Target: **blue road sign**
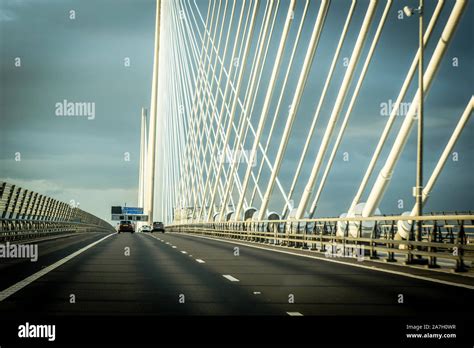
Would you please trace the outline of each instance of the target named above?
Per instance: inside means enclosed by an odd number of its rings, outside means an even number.
[[[143,214],[143,208],[133,207],[123,207],[122,209],[122,213],[125,214],[130,215],[139,214]]]

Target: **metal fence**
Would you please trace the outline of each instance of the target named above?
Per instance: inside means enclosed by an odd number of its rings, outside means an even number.
[[[34,239],[63,234],[83,232],[115,232],[115,229],[107,222],[97,217],[69,204],[21,187],[5,182],[0,182],[0,241],[17,241]]]
[[[467,214],[436,215],[419,217],[405,216],[378,216],[367,218],[335,218],[292,220],[277,220],[173,224],[166,227],[167,231],[205,235],[219,238],[232,239],[289,247],[305,249],[312,251],[343,255],[352,255],[353,250],[358,249],[363,251],[364,258],[375,259],[383,258],[388,262],[393,262],[402,257],[406,264],[423,263],[432,268],[439,267],[438,260],[442,260],[453,268],[457,272],[468,271],[474,259],[473,235],[474,231],[474,214]],[[417,238],[415,231],[416,221],[422,221],[423,231],[422,235]]]

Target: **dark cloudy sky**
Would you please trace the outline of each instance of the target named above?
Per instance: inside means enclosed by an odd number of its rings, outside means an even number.
[[[155,11],[155,0],[0,0],[0,179],[15,183],[65,201],[76,200],[83,209],[108,220],[111,205],[135,205],[137,201],[140,118],[141,106],[149,107],[150,97]],[[397,10],[407,4],[416,6],[417,0],[395,1],[356,105],[347,131],[320,201],[318,216],[338,215],[347,209],[364,173],[386,121],[380,114],[380,103],[396,98],[417,48],[417,17],[399,20]],[[474,4],[470,1],[426,101],[425,176],[431,173],[473,91],[474,73],[473,29]],[[288,188],[296,165],[350,2],[341,0],[333,0],[325,27],[279,177]],[[458,161],[449,160],[426,206],[426,211],[468,210],[473,208],[474,186],[472,181],[473,165],[474,127],[471,120],[465,129],[454,151],[458,152]],[[392,214],[412,209],[411,188],[415,183],[416,132],[412,132],[381,205],[382,212]],[[356,11],[352,29],[345,45],[329,92],[295,197],[297,201],[308,175],[345,70],[342,59],[349,56],[368,1],[360,1]],[[55,104],[64,100],[95,103],[95,120],[82,117],[56,117]],[[315,0],[311,6],[289,87],[285,101],[289,105],[311,30],[317,9]],[[428,60],[450,13],[454,1],[448,0],[426,53]],[[373,34],[386,1],[381,1],[370,33]],[[280,200],[275,192],[270,210],[281,210]],[[392,129],[390,145],[401,124],[401,117]],[[427,0],[426,15],[431,16],[435,2]],[[269,156],[274,159],[278,142],[273,140]],[[198,5],[205,16],[207,9],[207,2],[198,0]],[[406,100],[412,100],[416,85],[416,77]],[[301,14],[303,1],[298,1],[296,17]],[[359,72],[372,37],[370,36],[359,67]],[[342,152],[350,153],[350,161],[342,161]],[[270,50],[270,61],[278,41],[274,40]],[[405,209],[397,208],[399,198],[405,201]],[[276,135],[281,133],[283,121],[279,121]],[[286,10],[288,1],[281,0],[281,8]],[[70,10],[74,10],[77,18],[70,20]],[[130,161],[124,160],[124,153],[130,153]],[[16,58],[21,58],[21,66],[15,66]],[[388,147],[382,153],[382,161],[386,158]],[[123,66],[127,57],[130,61],[130,67]],[[458,59],[458,66],[453,66],[453,57]],[[14,160],[17,153],[22,157],[20,161]],[[267,76],[272,65],[267,63]],[[262,187],[266,185],[264,172]]]

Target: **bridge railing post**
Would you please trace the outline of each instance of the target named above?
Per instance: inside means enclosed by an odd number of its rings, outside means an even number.
[[[437,239],[438,229],[438,222],[435,220],[433,223],[433,227],[428,232],[428,241],[430,244],[428,247],[428,251],[431,255],[431,253],[435,253],[439,250],[435,247],[431,247],[431,243],[436,243],[438,238]],[[429,256],[428,267],[431,268],[438,268],[437,261],[437,257],[432,255]]]
[[[386,262],[395,262],[396,260],[394,256],[394,252],[391,250],[396,246],[400,247],[399,246],[404,244],[387,243],[386,246],[389,250],[388,249],[387,255]],[[396,221],[392,219],[387,239],[393,241],[394,239],[395,233],[395,229]],[[407,249],[409,247],[408,243],[407,245]],[[408,253],[407,256],[408,258]]]
[[[378,236],[377,232],[379,229],[379,225],[378,221],[375,221],[374,226],[372,230],[370,244],[370,259],[379,259],[378,254],[377,256],[377,251],[375,248],[377,244],[374,240],[378,239],[379,234]]]
[[[456,264],[455,272],[466,272],[467,268],[465,267],[464,258],[464,245],[466,245],[467,239],[465,233],[464,226],[464,222],[461,222],[460,228],[456,242],[457,253]]]
[[[413,246],[412,242],[414,241],[414,227],[415,223],[411,223],[410,226],[409,237],[407,242],[406,243],[407,256],[406,257],[405,264],[413,264],[413,253],[412,255]]]

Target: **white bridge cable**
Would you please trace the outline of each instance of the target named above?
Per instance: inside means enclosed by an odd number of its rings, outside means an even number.
[[[212,96],[213,95],[209,94],[209,91],[208,91],[209,97],[207,105],[208,103],[209,105],[209,100],[212,100]],[[222,134],[223,130],[223,127],[221,126],[219,130]],[[206,165],[206,170],[208,171],[210,170],[209,168],[208,170]],[[210,89],[208,90],[212,89],[212,85],[211,84],[211,88],[207,88]],[[201,136],[202,138],[202,135]]]
[[[231,114],[228,103],[225,103],[221,105],[224,106],[227,112],[226,117],[228,114],[229,124],[226,128],[227,118],[223,120],[225,124],[220,126],[229,131],[229,137],[232,130],[237,134],[237,128],[234,119]],[[244,26],[243,25],[244,30],[242,34],[242,39],[239,48],[237,57],[241,56],[245,40],[243,39],[246,37],[250,15],[252,7],[250,3],[248,8]],[[221,160],[217,162],[218,166],[214,166],[214,170],[212,173],[216,178],[214,186],[210,185],[209,188],[213,187],[211,194],[211,201],[212,199],[212,193],[215,192],[215,188],[219,179],[219,185],[221,185],[221,178],[219,168],[224,165],[223,159],[219,156]],[[221,152],[219,153],[224,154],[228,152],[229,146],[227,141],[226,143],[227,133],[226,131],[225,134],[216,140],[215,140],[218,149],[220,140],[221,138],[223,143]],[[228,183],[227,182],[227,174],[228,173],[224,172],[224,184]],[[235,69],[233,76],[234,81],[239,70]],[[239,58],[234,58],[230,61],[236,65],[236,60],[238,61]],[[237,93],[234,92],[235,96],[234,100],[239,100],[239,97]],[[237,64],[237,68],[240,67],[242,71],[244,68],[241,64]],[[231,89],[230,94],[230,100],[232,97],[233,89]],[[209,185],[212,181],[212,175],[209,178]],[[211,152],[211,158],[215,158],[215,157]],[[232,83],[232,79],[227,82]],[[227,100],[223,96],[223,101]],[[210,209],[209,214],[211,213],[212,208]],[[230,125],[232,125],[232,129],[230,129]],[[220,198],[222,202],[222,194]],[[209,207],[213,207],[211,203]],[[237,175],[237,180],[240,180]],[[217,86],[218,90],[219,92],[219,86]],[[205,152],[207,153],[207,147]]]
[[[206,104],[207,108],[206,113],[216,116],[216,108],[213,108],[213,110],[209,110],[209,104],[215,106],[213,102],[214,98],[212,94],[213,89],[214,81],[218,81],[217,89],[219,86],[219,80],[217,80],[216,76],[215,72],[217,64],[217,60],[219,56],[216,53],[216,60],[214,64],[213,73],[213,78],[210,86],[208,89],[208,93],[209,97]],[[208,178],[210,174],[211,166],[214,165],[214,168],[217,168],[217,158],[210,157],[210,166],[205,165],[206,173],[206,178]],[[219,52],[222,36],[224,25],[224,19],[221,25],[221,29],[216,52]],[[223,126],[218,129],[218,130],[222,138],[224,138]],[[210,125],[211,127],[215,119],[218,121],[217,117],[210,117]],[[204,161],[206,158],[207,152],[207,148],[202,150],[203,154]],[[199,175],[202,180],[203,176],[202,169]],[[224,190],[222,183],[219,183],[220,187]],[[218,140],[217,136],[214,136],[215,141],[219,141]],[[219,75],[222,76],[222,65],[221,70]],[[227,174],[224,179],[226,180],[228,179]],[[223,195],[221,193],[221,200],[223,199]],[[232,205],[234,200],[231,200]],[[216,100],[218,97],[216,94]],[[215,39],[212,40],[215,41]]]
[[[271,141],[282,103],[284,94],[288,81],[297,49],[299,46],[302,29],[305,22],[310,1],[307,0],[303,12],[298,29],[285,75],[280,92],[275,113],[273,117],[272,122],[267,139],[263,152],[266,153]],[[269,109],[270,103],[273,93],[273,89],[268,89],[265,99],[265,104],[268,103],[267,108],[263,110],[259,124],[255,138],[260,139]],[[257,190],[261,198],[261,202],[263,199],[262,194],[258,185],[255,185],[250,199],[250,206],[253,204]],[[262,161],[259,166],[256,180],[258,184],[263,168],[264,162]],[[248,167],[245,176],[248,176],[251,172],[253,176],[252,168]],[[244,178],[245,186],[243,189],[245,195],[248,182]],[[242,207],[242,202],[238,203],[238,210],[239,214]],[[278,75],[276,71],[272,73],[276,77]],[[274,169],[270,164],[270,170]],[[277,184],[279,185],[278,179]],[[282,49],[284,48],[280,45]]]
[[[327,177],[331,168],[349,120],[353,108],[357,99],[364,80],[377,45],[379,40],[392,4],[392,0],[387,0],[385,8],[378,25],[376,32],[374,36],[361,72],[360,72],[358,81],[354,90],[348,107],[335,142],[320,183],[315,197],[309,211],[309,217],[313,216],[322,191],[324,187]]]
[[[193,138],[195,134],[194,130],[195,124],[195,120],[193,116],[195,114],[194,109],[190,108],[192,112],[189,118],[193,126],[189,128],[190,130],[187,136],[188,141],[187,142],[187,146],[189,149],[190,143],[194,143],[194,138]],[[191,60],[188,45],[183,44],[182,34],[178,25],[178,32],[180,39],[180,48],[179,52],[186,52],[186,59]],[[185,154],[184,162],[187,163],[190,157],[195,161],[196,157],[192,155],[190,156]],[[196,62],[199,66],[199,77],[201,76],[202,66],[198,64],[200,60],[196,59]],[[184,195],[186,191],[189,192],[189,190],[181,188],[182,195]],[[180,64],[187,69],[189,64],[184,63]],[[188,197],[188,203],[185,205],[187,206],[191,203]],[[181,23],[185,20],[181,20],[182,18],[177,23]],[[196,100],[196,94],[194,94],[195,97],[192,99]],[[202,50],[205,49],[203,45]],[[193,100],[193,105],[195,104]],[[175,11],[176,13],[176,8]],[[176,19],[176,14],[175,17]],[[197,88],[196,91],[197,93]]]
[[[183,146],[185,130],[179,134],[179,130],[183,130],[183,124],[185,124],[185,111],[184,105],[187,105],[189,111],[191,108],[191,102],[189,98],[193,90],[192,85],[195,80],[194,69],[192,72],[192,78],[189,69],[190,66],[193,70],[193,66],[189,63],[186,46],[183,48],[183,43],[180,37],[175,39],[179,44],[180,48],[178,51],[178,45],[173,45],[173,52],[174,57],[173,62],[180,62],[177,64],[172,64],[172,69],[176,66],[178,71],[173,73],[172,75],[179,78],[178,79],[181,83],[181,88],[175,91],[179,96],[177,116],[178,121],[175,125],[174,129],[175,133],[179,139],[176,143],[177,147],[173,158],[179,158],[178,164],[185,159],[179,155],[184,155]],[[180,206],[178,199],[181,192],[177,186],[174,191],[175,193],[175,198],[174,202],[175,206]],[[182,174],[180,170],[174,174],[178,179]],[[186,89],[189,89],[187,94],[185,93]],[[185,74],[184,69],[186,69],[186,76]]]
[[[200,106],[201,114],[202,116],[198,122],[199,126],[201,122],[201,121],[208,113],[209,112],[204,112],[203,107],[202,101],[200,101],[199,106]],[[209,94],[209,88],[207,78],[208,73],[206,73],[206,78],[203,80],[204,82],[205,93]],[[199,147],[197,148],[202,148],[202,144],[203,132],[198,131],[199,143]],[[197,166],[195,171],[193,173],[194,177],[197,174],[196,170],[198,170],[202,171],[201,166],[202,165],[198,166]],[[198,158],[200,158],[200,152],[202,152],[198,149],[197,159]],[[219,188],[219,194],[221,194],[222,188],[222,183]],[[205,128],[206,126],[205,130],[208,131],[207,126],[208,125],[204,122]],[[206,98],[206,102],[208,105],[209,101],[209,98]],[[200,182],[202,186],[202,178],[200,175]],[[212,60],[210,57],[209,60],[210,64],[212,64]],[[201,196],[203,195],[202,191],[204,190],[201,187]],[[211,130],[215,133],[213,129]],[[206,57],[207,53],[205,53]],[[205,158],[203,158],[204,162]],[[207,47],[206,50],[207,52]],[[209,67],[208,70],[209,72]]]
[[[451,153],[465,126],[469,120],[474,108],[474,96],[471,97],[447,144],[440,157],[428,181],[423,189],[422,196],[422,205],[426,204],[426,202],[438,178]],[[417,209],[416,203],[412,210],[411,209],[410,215],[415,216]]]
[[[338,43],[323,87],[315,113],[312,120],[302,153],[298,162],[297,168],[292,181],[288,195],[288,200],[292,199],[295,188],[301,172],[305,158],[311,142],[322,107],[333,76],[340,53],[346,38],[347,32],[352,19],[357,2],[357,0],[352,0]],[[282,212],[282,216],[285,217],[290,209],[288,202]]]
[[[180,167],[179,176],[180,180],[186,174],[181,171],[181,164],[187,159],[184,157],[185,151],[184,152],[185,143],[185,137],[187,133],[185,117],[186,113],[185,110],[184,105],[186,105],[188,110],[191,110],[191,102],[189,97],[192,93],[193,88],[192,87],[194,81],[195,83],[195,77],[193,74],[192,79],[189,70],[189,63],[185,54],[178,54],[180,60],[180,64],[178,64],[178,69],[180,76],[180,80],[183,81],[183,89],[180,91],[183,102],[183,109],[178,114],[178,124],[178,130],[181,130],[180,136],[179,149],[178,155]],[[175,203],[177,207],[181,207],[181,202],[178,201],[178,199],[181,195],[180,185],[178,184],[176,188],[176,201]],[[187,94],[185,91],[187,86],[189,90]],[[182,45],[182,42],[179,43]]]
[[[266,151],[260,142],[258,142],[258,146],[260,151],[261,151],[263,159],[270,169],[271,170],[273,170],[272,163],[271,165],[270,161],[267,156]],[[286,198],[286,194],[277,176],[276,178],[276,183],[281,193]],[[256,132],[254,128],[250,123],[250,129],[254,136],[255,138]],[[197,11],[202,22],[204,23],[204,21],[201,14],[198,7],[197,7]],[[252,177],[255,183],[259,182],[258,181],[258,177],[257,176],[257,180],[252,172]],[[231,80],[230,82],[230,86],[235,93],[235,88]],[[243,106],[242,102],[239,97],[238,102],[241,108],[243,108]],[[229,74],[225,68],[224,66],[224,71],[225,73],[228,78]],[[219,86],[219,91],[223,97],[222,91]],[[226,112],[230,112],[227,106]],[[260,190],[259,192],[260,196],[262,196]],[[305,8],[305,12],[306,14],[306,10]],[[222,64],[222,60],[221,60],[221,64]],[[236,132],[235,128],[234,131]],[[209,35],[209,33],[206,34]]]
[[[206,113],[201,112],[201,119],[207,115],[207,111]],[[194,44],[192,37],[190,40],[193,48],[195,44],[195,42]],[[200,137],[200,141],[202,141],[202,135],[203,133],[201,131]],[[187,26],[186,28],[189,36],[189,32],[190,30]],[[210,59],[209,58],[209,63],[212,64],[212,60]],[[207,84],[207,80],[205,79],[204,78],[205,84]],[[196,208],[195,204],[193,208],[195,210]],[[187,11],[188,17],[188,18],[190,17],[188,12]],[[204,39],[203,36],[199,36],[203,39]],[[208,93],[210,92],[206,90],[207,94]],[[194,15],[193,13],[193,18],[195,18]],[[209,98],[207,100],[209,103]],[[205,161],[205,158],[202,160]],[[207,130],[207,126],[206,124],[206,128]],[[201,122],[200,120],[199,123]],[[206,167],[207,169],[207,164]],[[191,37],[190,35],[189,37]],[[207,85],[206,87],[208,87]],[[201,107],[202,109],[202,106]]]
[[[254,4],[251,17],[250,22],[248,26],[248,34],[247,32],[243,53],[239,57],[239,64],[241,67],[237,79],[236,91],[234,100],[232,101],[232,105],[231,112],[229,116],[229,126],[226,131],[226,134],[222,148],[226,150],[230,137],[232,128],[230,126],[234,118],[237,106],[238,95],[240,91],[241,86],[245,69],[247,59],[250,47],[252,36],[255,25],[257,15],[260,1],[256,0]],[[209,205],[210,210],[207,217],[208,222],[211,218],[211,213],[214,207],[217,184],[216,182],[211,192],[211,199]],[[216,177],[219,178],[223,165],[222,161],[221,161],[217,170]],[[214,148],[212,154],[216,153]]]
[[[272,166],[266,154],[266,149],[264,149],[260,142],[258,145],[259,146],[259,150],[262,152],[262,156],[266,164],[269,166],[270,170],[272,169]],[[276,182],[283,196],[286,197],[286,195],[280,182],[278,178],[276,178]],[[227,104],[225,104],[225,111],[228,113],[226,114],[231,113]],[[250,129],[254,135],[255,137],[255,131],[254,127],[250,124]],[[234,122],[232,122],[232,126],[235,133],[237,133],[236,127]],[[222,96],[224,95],[222,91],[221,87],[218,87],[218,91],[221,95]],[[252,177],[255,183],[257,181],[254,174],[252,172]],[[237,183],[240,187],[240,180],[241,179],[237,178]],[[246,153],[244,153],[245,159],[247,159],[247,157]],[[260,195],[261,197],[261,192]]]
[[[248,156],[245,150],[245,145],[247,140],[248,132],[252,125],[251,122],[251,118],[253,114],[258,92],[260,85],[263,73],[263,67],[266,61],[271,40],[273,36],[274,32],[274,28],[276,21],[280,3],[280,1],[278,0],[277,3],[272,22],[269,37],[266,45],[264,57],[262,61],[261,69],[258,80],[256,86],[256,91],[253,96],[253,100],[251,104],[250,112],[245,112],[243,117],[247,123],[243,137],[240,144],[243,152],[245,163],[252,165],[256,162],[255,153],[256,155],[256,149],[253,150],[254,157],[255,158],[251,159],[252,153]],[[248,206],[245,194],[242,185],[243,184],[237,185],[239,197],[239,202],[243,201],[243,205]],[[252,172],[252,177],[255,184],[258,186],[258,183],[256,179],[254,174]],[[234,215],[235,219],[239,216],[235,210]],[[230,187],[231,194],[233,194],[233,186]],[[260,190],[258,190],[261,199],[263,198]],[[237,163],[236,171],[238,170],[240,163]],[[254,139],[254,144],[258,144],[261,142],[256,142]],[[283,189],[280,185],[283,194],[284,194]],[[279,185],[279,179],[277,182]],[[234,149],[235,152],[235,146]]]
[[[182,103],[179,91],[183,88],[182,84],[184,80],[175,78],[178,73],[174,64],[171,64],[170,68],[172,79],[171,90],[173,97],[173,101],[170,112],[165,116],[167,124],[165,128],[166,129],[166,135],[171,146],[169,150],[170,161],[168,170],[169,180],[167,181],[169,196],[167,203],[166,216],[166,221],[171,220],[172,208],[174,206],[175,196],[175,180],[179,177],[176,168],[178,162],[175,160],[179,145],[178,138],[178,134],[176,130],[176,123],[174,119],[171,115],[176,115],[179,120],[179,106]],[[176,55],[173,49],[170,53],[169,58],[171,62],[177,61],[179,59]],[[172,40],[175,40],[173,31],[170,35]],[[176,86],[180,85],[179,88]]]
[[[252,106],[255,101],[257,89],[257,80],[260,81],[263,71],[263,67],[265,63],[271,36],[266,40],[270,25],[275,23],[279,2],[279,0],[276,3],[275,10],[272,17],[273,7],[273,2],[267,2],[257,41],[253,60],[251,66],[250,76],[245,93],[244,100],[244,109],[242,109],[239,116],[238,133],[234,139],[233,145],[229,154],[230,160],[229,169],[227,175],[229,178],[226,185],[220,212],[221,222],[225,217],[227,202],[229,196],[233,197],[233,175],[237,172],[240,160],[240,155],[237,159],[239,153],[245,154],[245,142],[243,141],[244,133],[248,132],[248,127],[251,122],[252,111]],[[242,194],[239,190],[239,186],[237,186],[238,194]]]
[[[195,150],[193,155],[195,164],[192,173],[193,183],[199,179],[200,183],[200,195],[195,197],[194,200],[193,206],[196,206],[199,201],[203,205],[202,192],[202,177],[200,178],[197,172],[201,170],[202,162],[200,159],[200,148],[202,147],[203,131],[208,131],[207,130],[207,126],[205,122],[204,123],[205,130],[201,131],[201,122],[203,118],[205,118],[207,113],[203,109],[203,99],[207,101],[206,96],[207,88],[206,83],[208,78],[210,67],[212,64],[212,55],[209,60],[209,65],[206,69],[202,82],[204,82],[202,100],[201,97],[201,89],[198,94],[198,107],[200,111],[200,116],[197,122],[197,134],[193,135],[194,141],[193,145]],[[214,16],[215,5],[213,9],[210,27],[211,33],[214,27],[214,38],[217,33],[218,22],[222,4],[222,1],[219,1],[219,6],[217,10],[217,16]],[[209,49],[210,37],[207,37],[203,58],[206,56]],[[203,70],[206,66],[206,61],[202,62]],[[214,24],[214,18],[216,19]]]
[[[275,182],[275,178],[281,167],[283,157],[286,149],[293,124],[301,99],[313,61],[314,56],[317,48],[329,5],[329,1],[322,0],[320,6],[308,47],[303,64],[296,88],[280,143],[278,149],[271,174],[258,215],[258,220],[263,220],[265,217],[271,194],[272,194]]]
[[[240,31],[245,10],[245,2],[243,2],[238,21],[237,30],[232,51],[230,65],[230,69],[226,85],[222,103],[221,110],[218,115],[218,122],[216,126],[218,130],[221,126],[223,115],[224,108],[230,83],[229,83],[232,72],[233,62],[236,56],[237,50],[237,41],[240,35]],[[206,197],[208,188],[210,184],[210,174],[206,179],[206,183],[204,191],[204,201],[206,201]],[[217,145],[217,141],[216,138],[212,146],[211,159],[214,156]],[[200,210],[198,214],[198,220],[204,212],[206,203],[205,205],[202,205]],[[217,176],[217,173],[214,173],[216,177],[216,181],[220,180],[220,177]],[[207,139],[206,146],[209,146],[210,139]],[[217,98],[213,104],[216,105],[217,102]],[[211,204],[209,209],[212,209]],[[210,37],[210,34],[207,35]]]
[[[195,113],[197,118],[197,108],[196,103],[198,91],[200,90],[201,86],[202,72],[204,71],[201,63],[204,52],[204,38],[203,38],[201,47],[201,51],[200,58],[196,60],[196,62],[198,69],[198,75],[194,90],[192,102],[192,108],[190,111],[190,117],[189,117],[192,127],[190,127],[187,136],[185,157],[186,161],[185,162],[186,176],[183,180],[183,184],[181,190],[182,194],[186,196],[186,206],[190,205],[191,199],[191,193],[192,189],[191,178],[191,164],[190,159],[196,159],[191,153],[191,145],[194,141],[193,137],[195,134],[194,130],[196,121],[194,117]],[[208,10],[205,26],[208,26],[208,21],[210,17],[211,3],[209,2]]]
[[[250,157],[246,159],[247,163],[247,167],[242,186],[241,194],[235,213],[235,219],[240,219],[240,212],[245,201],[246,191],[252,167],[255,160],[257,143],[259,144],[263,126],[262,120],[264,120],[268,112],[269,104],[269,99],[271,99],[271,94],[275,86],[275,81],[279,71],[289,29],[293,18],[296,2],[292,0],[289,6],[287,15],[283,29],[278,50],[276,54],[276,60],[274,63],[274,67],[270,79],[266,97],[255,136],[253,145],[250,153]],[[273,21],[267,46],[265,52],[264,61],[266,59],[271,38],[273,34],[274,26],[274,22]],[[254,98],[250,115],[244,114],[245,119],[253,114],[253,110],[255,103],[255,98]],[[247,127],[242,144],[245,144],[248,129]],[[277,18],[278,6],[275,11],[274,20]],[[258,176],[254,186],[258,188]],[[260,75],[257,87],[258,90],[260,82],[261,75]],[[248,120],[248,124],[251,125],[250,118]],[[259,189],[260,198],[263,198]],[[305,10],[306,10],[308,2],[306,2]],[[263,65],[261,70],[263,73]],[[266,149],[262,153],[266,153]],[[257,93],[255,93],[256,98]]]
[[[325,155],[340,113],[354,75],[363,48],[365,44],[368,33],[373,20],[378,0],[370,0],[365,16],[350,59],[333,108],[317,154],[307,183],[305,187],[297,209],[295,218],[300,219],[304,218],[307,204],[310,198],[317,177]]]
[[[212,96],[209,91],[211,88],[208,86],[207,86],[208,88],[207,93],[209,94],[209,98],[207,99],[208,103],[206,104],[209,104],[209,100],[213,101],[212,100]],[[222,128],[221,126],[219,129],[220,130],[222,134],[223,133]],[[207,169],[207,165],[206,164],[206,170],[210,171],[209,170],[211,169]],[[208,82],[209,81],[206,81],[206,85],[208,85]],[[212,113],[213,115],[216,113]],[[214,133],[214,129],[212,129],[213,131]],[[201,137],[202,139],[202,135],[201,133]],[[217,102],[216,100],[215,103]],[[208,139],[209,141],[209,138]]]
[[[192,163],[191,161],[195,160],[195,156],[188,154],[194,150],[190,147],[194,142],[194,137],[196,133],[194,130],[196,126],[195,117],[195,106],[196,94],[198,90],[198,84],[200,83],[201,75],[201,71],[200,60],[196,60],[197,70],[198,77],[194,79],[195,83],[194,84],[195,88],[193,92],[193,97],[191,103],[191,107],[188,107],[189,119],[190,125],[186,139],[185,161],[186,175],[184,181],[186,184],[181,189],[181,195],[186,197],[186,201],[185,208],[191,204],[191,200],[190,196],[192,188],[188,186],[191,185],[192,187],[191,170]],[[180,51],[186,53],[186,61],[193,61],[190,58],[188,45],[184,45],[180,40]],[[188,63],[181,63],[187,68]],[[204,44],[201,49],[204,50]],[[208,9],[210,12],[210,4]],[[192,72],[194,75],[194,70]],[[193,197],[196,198],[196,195]],[[209,19],[209,12],[208,17]],[[176,19],[176,13],[175,16]]]
[[[348,211],[352,212],[360,201],[363,193],[372,174],[378,159],[396,118],[402,101],[405,97],[411,82],[417,69],[418,59],[421,50],[418,49],[403,83],[401,89],[392,109],[384,129],[378,142],[365,174]],[[436,24],[444,4],[445,0],[438,0],[438,2],[424,34],[424,47],[426,47],[430,39],[433,30]]]
[[[241,111],[241,117],[239,119],[239,124],[237,128],[245,127],[247,135],[248,126],[252,124],[250,118],[248,115],[251,115],[253,107],[249,114],[247,106],[243,109]],[[237,177],[236,184],[237,190],[239,195],[243,194],[242,193],[242,188],[241,179],[236,171],[233,176],[230,176],[231,182],[226,183],[232,185],[232,187],[230,190],[231,199],[233,202],[233,193],[232,195],[233,190],[234,178]],[[240,144],[236,145],[236,141],[234,139],[234,144],[233,149],[235,155],[236,147],[239,146],[242,148],[242,151],[245,151],[245,143],[241,142]],[[258,65],[257,55],[255,55],[254,60],[251,66],[252,66],[251,77],[254,72],[255,65]],[[248,84],[245,96],[247,99],[248,90],[250,86]],[[222,209],[226,206],[227,202],[221,203]],[[260,34],[257,43],[257,47],[259,47],[261,36],[260,38]],[[246,152],[243,152],[245,161],[247,159]],[[236,204],[232,203],[233,210],[235,210],[235,205]],[[224,195],[224,200],[228,197],[225,193]],[[268,8],[268,3],[267,1],[266,12]],[[247,115],[244,118],[242,115]],[[279,3],[279,0],[276,1]],[[262,32],[259,33],[262,34]],[[220,215],[223,216],[223,214]]]
[[[418,88],[407,114],[396,137],[393,145],[368,197],[367,201],[362,212],[362,217],[372,216],[382,199],[390,181],[394,169],[406,144],[409,135],[412,128],[417,110],[417,102],[420,98],[420,92]],[[450,15],[439,40],[432,55],[429,63],[423,77],[425,96],[427,95],[438,70],[443,57],[459,23],[461,17],[464,12],[467,2],[464,0],[456,0]]]

